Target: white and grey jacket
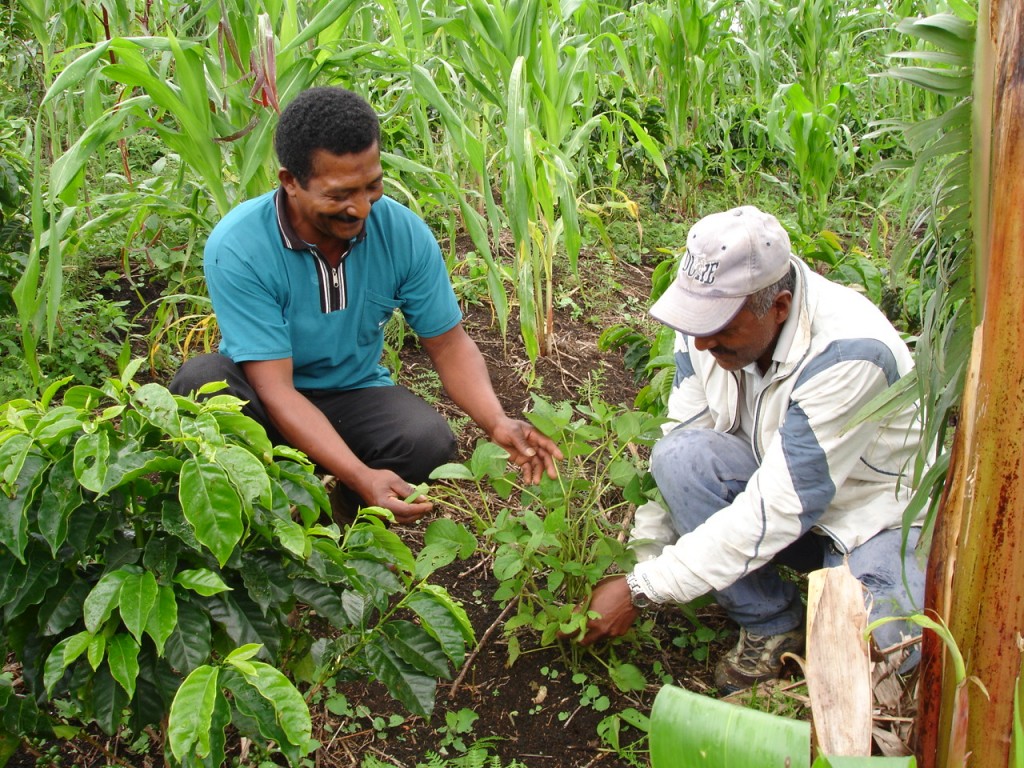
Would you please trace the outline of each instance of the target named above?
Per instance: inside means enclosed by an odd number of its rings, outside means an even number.
[[[756,403],[751,447],[760,466],[739,496],[697,529],[679,538],[665,509],[653,501],[638,508],[631,537],[639,561],[634,571],[652,600],[688,602],[712,590],[722,589],[766,563],[801,535],[809,519],[813,530],[831,538],[838,550],[849,552],[882,530],[900,527],[910,495],[908,467],[918,448],[921,434],[916,405],[881,422],[870,420],[851,427],[851,419],[861,408],[913,368],[911,352],[887,319],[867,298],[852,289],[827,281],[794,257],[796,280],[792,309],[776,345],[777,364]],[[676,335],[676,378],[669,401],[669,422],[664,429],[710,429],[735,433],[739,424],[739,389],[737,375],[718,366],[710,353],[696,350],[688,336]]]

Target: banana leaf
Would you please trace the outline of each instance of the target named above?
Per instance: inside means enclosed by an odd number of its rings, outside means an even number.
[[[914,757],[859,757],[819,756],[811,766],[811,731],[809,723],[742,707],[685,690],[676,686],[666,685],[659,691],[653,706],[650,721],[650,755],[652,768],[762,768],[766,766],[788,766],[792,768],[917,768]]]
[[[790,766],[794,768],[810,768],[810,724],[738,706],[701,695],[673,686],[664,686],[657,696],[651,713],[650,750],[652,768],[761,768],[765,766]]]

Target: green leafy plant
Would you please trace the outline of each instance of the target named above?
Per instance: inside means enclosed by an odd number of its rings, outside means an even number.
[[[467,463],[444,465],[433,473],[432,478],[471,482],[475,487],[472,497],[460,482],[436,487],[432,493],[439,504],[468,512],[494,554],[493,571],[500,584],[493,598],[507,606],[516,600],[516,611],[503,626],[509,643],[510,664],[519,656],[517,629],[526,626],[539,633],[541,644],[553,644],[559,633],[575,634],[586,624],[586,614],[573,610],[612,565],[625,570],[633,564],[633,553],[625,547],[623,525],[627,505],[642,503],[654,487],[640,452],[651,445],[663,420],[643,413],[610,406],[598,400],[574,408],[568,401],[556,405],[534,395],[534,409],[526,415],[533,425],[556,440],[566,457],[560,476],[553,480],[545,476],[537,487],[521,488],[507,466],[507,453],[490,443],[481,443]],[[509,505],[514,490],[518,490],[519,509]]]
[[[462,708],[457,711],[449,711],[445,713],[445,724],[439,731],[442,735],[438,743],[438,750],[443,754],[447,754],[448,747],[460,753],[464,753],[468,751],[467,739],[473,731],[474,726],[479,718],[479,714],[468,708]]]
[[[727,629],[717,629],[708,626],[702,622],[696,612],[694,604],[681,607],[683,612],[693,626],[687,631],[681,632],[674,636],[672,640],[673,645],[687,652],[697,662],[705,663],[709,661],[711,644],[725,639],[731,632]]]
[[[854,98],[853,89],[846,83],[834,86],[816,103],[798,82],[781,88],[776,95],[767,121],[769,137],[786,159],[796,179],[796,186],[770,175],[765,176],[782,187],[796,206],[801,229],[805,232],[817,231],[823,226],[829,212],[829,203],[833,187],[841,171],[853,163],[856,149],[851,130],[842,120],[844,103]]]
[[[473,633],[463,612],[444,590],[425,583],[434,569],[475,548],[473,537],[447,520],[428,532],[425,549],[417,559],[372,510],[342,535],[336,526],[318,522],[329,506],[323,486],[302,454],[270,443],[261,427],[241,413],[242,401],[207,391],[202,403],[173,395],[158,384],[135,385],[131,377],[142,361],[135,361],[122,376],[97,387],[78,385],[65,389],[60,405],[54,401],[68,379],[50,386],[39,401],[13,400],[0,409],[0,594],[5,607],[0,622],[0,643],[21,663],[23,687],[0,686],[5,712],[0,729],[9,734],[73,735],[77,723],[94,723],[111,735],[126,728],[137,735],[153,723],[168,731],[170,752],[185,765],[221,764],[228,722],[258,743],[272,744],[294,765],[311,749],[307,704],[284,672],[300,680],[380,679],[404,705],[422,715],[431,711],[436,680],[461,659]],[[300,603],[311,607],[338,630],[332,642],[316,641],[288,619]],[[45,701],[53,707],[45,714],[35,703]]]
[[[647,736],[650,726],[649,717],[635,708],[629,707],[621,711],[607,716],[598,723],[597,732],[602,741],[606,745],[628,765],[643,768],[649,765],[647,753]],[[633,728],[642,735],[631,741],[625,741],[625,728]]]

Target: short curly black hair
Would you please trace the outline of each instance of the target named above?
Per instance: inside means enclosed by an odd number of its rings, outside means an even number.
[[[354,92],[338,87],[315,87],[303,91],[292,100],[281,115],[274,139],[274,145],[280,164],[291,173],[304,189],[313,172],[312,157],[316,150],[321,149],[337,155],[362,152],[375,144],[380,144],[380,118],[366,100]]]

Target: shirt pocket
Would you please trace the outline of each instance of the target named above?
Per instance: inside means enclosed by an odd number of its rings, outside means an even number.
[[[401,301],[396,299],[382,296],[366,289],[364,293],[361,309],[358,338],[360,346],[369,346],[379,342],[382,336],[384,327],[393,314],[401,305]]]

